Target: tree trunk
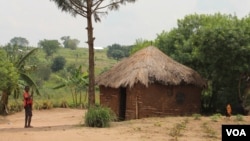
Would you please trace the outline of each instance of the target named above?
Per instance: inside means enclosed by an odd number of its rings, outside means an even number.
[[[79,101],[80,107],[82,110],[82,92],[80,90],[79,97]]]
[[[77,92],[76,87],[74,87],[74,91],[75,101],[75,107],[77,107],[78,100],[77,99]]]
[[[75,103],[75,99],[74,95],[73,88],[70,88],[72,96],[73,104],[76,105]]]
[[[88,102],[89,106],[91,106],[95,105],[95,79],[94,60],[94,40],[93,33],[92,16],[92,12],[91,8],[92,6],[92,2],[91,0],[87,0],[87,27],[88,39],[87,44],[88,42],[89,52],[89,90],[89,97]]]
[[[213,81],[212,86],[212,93],[211,97],[209,101],[208,110],[209,114],[210,113],[216,112],[215,111],[217,107],[216,108],[215,104],[217,100],[217,92],[214,90],[219,90],[215,88],[216,86]]]
[[[0,115],[4,115],[8,114],[7,111],[6,107],[7,108],[6,106],[8,105],[8,94],[5,90],[4,92],[3,90],[0,102]]]

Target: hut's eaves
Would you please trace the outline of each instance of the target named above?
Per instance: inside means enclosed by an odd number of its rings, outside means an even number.
[[[109,70],[100,75],[96,79],[96,84],[114,88],[125,87],[133,87],[137,83],[141,83],[147,86],[151,83],[156,83],[154,82],[160,83],[164,85],[173,85],[188,84],[192,84],[202,88],[206,86],[206,82],[204,80],[197,72],[190,68],[177,62],[162,52],[158,48],[151,46],[143,49],[137,52],[128,58],[123,60],[117,64]]]

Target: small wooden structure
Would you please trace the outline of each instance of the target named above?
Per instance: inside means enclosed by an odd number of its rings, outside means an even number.
[[[140,118],[157,116],[176,115],[185,115],[200,112],[201,102],[201,91],[206,87],[206,83],[202,77],[195,71],[175,61],[166,55],[157,48],[152,46],[150,46],[137,52],[128,58],[121,61],[108,71],[101,74],[96,78],[96,84],[99,85],[100,91],[100,104],[111,108],[121,120],[137,119]]]

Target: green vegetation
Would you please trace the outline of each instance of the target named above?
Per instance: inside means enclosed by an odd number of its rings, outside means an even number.
[[[70,36],[64,36],[62,37],[61,38],[62,42],[63,40],[63,44],[64,48],[69,48],[73,50],[77,49],[77,47],[80,42],[78,39],[71,39]]]
[[[64,84],[65,84],[65,79],[69,79],[73,76],[71,74],[79,68],[79,66],[82,66],[81,69],[83,72],[87,72],[88,68],[88,49],[84,48],[77,48],[76,50],[72,50],[67,48],[60,48],[57,53],[54,54],[55,57],[59,55],[64,57],[66,59],[66,63],[64,69],[54,73],[52,73],[50,79],[46,81],[41,82],[44,84],[40,87],[42,95],[43,96],[35,97],[37,99],[47,100],[51,100],[54,106],[55,107],[56,107],[60,106],[63,102],[68,104],[69,107],[74,107],[74,100],[72,99],[71,88],[69,87],[65,87],[58,89],[52,89],[59,85]],[[96,62],[95,64],[96,76],[102,72],[107,68],[113,67],[112,66],[116,63],[117,63],[115,60],[107,58],[106,54],[106,50],[96,50],[95,54],[95,58]],[[87,105],[87,91],[86,89],[82,89],[81,94],[82,92],[82,103],[83,105]],[[96,87],[96,103],[100,102],[99,101],[98,96],[99,95],[98,91],[98,87]],[[42,58],[43,51],[42,53],[37,56],[42,56],[38,58]],[[49,66],[49,62],[47,62],[48,64]]]
[[[130,53],[130,49],[131,50],[133,46],[122,46],[118,44],[113,44],[113,45],[106,47],[108,48],[107,52],[107,56],[110,58],[112,58],[118,61],[119,60],[123,59],[121,58],[129,57]]]
[[[217,138],[217,134],[215,130],[211,127],[209,126],[207,122],[204,122],[201,127],[202,127],[204,131],[203,131],[206,135],[206,137],[211,138]]]
[[[240,19],[236,16],[217,13],[215,14],[194,14],[188,15],[183,18],[178,20],[177,27],[167,32],[163,31],[157,38],[155,41],[155,45],[172,58],[183,64],[192,68],[201,74],[208,82],[208,89],[202,93],[202,112],[207,113],[216,111],[224,114],[226,104],[229,103],[234,107],[241,104],[241,106],[247,107],[250,103],[249,98],[247,101],[249,94],[245,93],[249,86],[247,83],[250,81],[246,79],[250,76],[250,66],[249,62],[250,56],[250,15]],[[238,102],[242,100],[242,104]]]
[[[88,109],[87,114],[86,112],[84,119],[85,117],[85,125],[89,127],[108,127],[110,126],[110,122],[116,120],[116,117],[112,110],[110,108],[99,106],[92,106]]]
[[[48,57],[53,56],[53,54],[57,52],[60,47],[60,44],[58,40],[48,40],[44,39],[44,40],[39,41],[38,45],[43,49],[47,56]]]
[[[81,72],[87,72],[88,68],[88,48],[78,48],[74,50],[67,48],[59,48],[53,55],[54,58],[61,56],[65,58],[66,62],[63,69],[56,72],[52,72],[50,68],[51,68],[52,63],[51,59],[46,59],[47,57],[42,49],[38,49],[36,53],[28,59],[26,60],[26,64],[29,65],[35,64],[35,71],[29,73],[29,75],[37,85],[39,89],[40,95],[34,95],[34,109],[49,109],[53,107],[76,107],[76,102],[77,102],[77,107],[83,107],[81,108],[87,107],[88,101],[87,88],[83,88],[74,93],[74,100],[72,97],[72,85],[68,85],[59,89],[53,89],[57,86],[65,84],[72,78],[73,83],[73,76],[78,75],[73,72],[78,70],[81,65]],[[108,58],[106,55],[107,50],[95,50],[95,58],[96,62],[95,64],[96,76],[102,72],[113,66],[117,61],[113,59]],[[17,107],[22,107],[22,96],[19,96],[15,99],[13,94],[9,98],[9,103],[8,105],[9,111],[19,111]],[[99,104],[99,90],[97,85],[95,89],[96,91],[96,103]],[[76,100],[76,96],[78,97],[77,101]],[[81,75],[77,76],[80,78]]]
[[[23,91],[22,91],[25,85],[28,85],[32,87],[32,91],[31,96],[34,92],[39,95],[40,94],[37,86],[33,79],[29,76],[29,73],[34,71],[36,67],[35,65],[30,64],[26,64],[26,63],[31,56],[38,50],[38,48],[34,48],[26,49],[25,51],[21,50],[19,46],[9,44],[6,46],[2,48],[4,49],[0,51],[4,50],[6,54],[7,55],[2,57],[4,58],[0,60],[0,64],[2,63],[6,65],[1,65],[2,70],[0,71],[2,72],[1,76],[0,76],[6,85],[4,85],[0,86],[0,90],[2,91],[0,99],[0,114],[6,114],[8,113],[7,106],[8,108],[9,97],[12,93],[13,95],[16,100],[19,96]],[[6,73],[7,71],[7,74],[3,74]]]
[[[211,117],[211,120],[214,122],[218,122],[218,120],[223,116],[219,113],[215,114],[214,113]]]
[[[58,56],[54,58],[53,61],[52,65],[51,66],[51,70],[54,72],[56,72],[63,69],[65,64],[66,64],[66,59],[62,56]]]
[[[202,94],[201,101],[201,109],[202,113],[211,114],[218,113],[225,114],[225,104],[230,103],[232,107],[243,107],[245,112],[240,112],[235,108],[232,114],[245,114],[250,104],[250,89],[249,85],[250,69],[250,15],[240,19],[235,16],[217,13],[212,15],[201,14],[201,15],[196,14],[188,15],[178,21],[177,27],[167,32],[163,31],[154,41],[150,41],[141,39],[136,41],[135,45],[131,45],[130,54],[135,52],[140,49],[149,45],[154,45],[172,58],[183,64],[196,70],[203,78],[207,80],[208,84],[205,90]],[[104,50],[95,50],[95,56],[89,56],[91,48],[78,48],[74,50],[70,48],[62,48],[56,40],[44,40],[39,43],[41,48],[36,48],[37,52],[27,58],[22,58],[31,48],[22,46],[28,44],[24,38],[18,37],[9,44],[1,48],[7,52],[9,60],[20,72],[25,70],[25,74],[34,80],[39,88],[42,96],[34,95],[36,101],[51,101],[54,106],[65,105],[62,107],[71,107],[76,103],[74,99],[72,101],[72,90],[68,86],[57,90],[53,89],[56,86],[64,84],[74,76],[73,72],[82,65],[81,73],[88,72],[89,79],[93,77],[92,71],[94,71],[95,76],[107,70],[117,62],[113,58],[120,59],[121,57],[128,56],[128,48],[122,48],[117,43]],[[53,63],[53,59],[59,56],[65,57],[66,63],[63,68],[55,72],[50,69]],[[91,98],[89,89],[92,84],[88,83],[88,89],[81,88],[81,92],[83,100],[79,103],[85,105]],[[95,96],[98,104],[98,87],[94,87]],[[25,83],[22,78],[17,84],[25,85]],[[2,66],[7,65],[2,58]],[[16,93],[14,98],[18,98],[19,95]],[[21,64],[16,60],[20,60]],[[217,117],[213,117],[215,121]],[[77,96],[80,96],[77,91]],[[15,100],[22,100],[20,98]]]
[[[188,122],[189,122],[188,119],[185,119],[185,120],[179,123],[175,124],[175,125],[171,130],[170,128],[170,132],[169,135],[173,137],[175,141],[178,141],[178,137],[182,136],[182,130],[184,130],[185,129]]]
[[[192,114],[192,116],[194,119],[195,120],[200,120],[201,118],[201,114]]]
[[[70,14],[74,16],[78,15],[84,17],[82,18],[86,18],[87,22],[88,23],[86,28],[88,37],[87,36],[87,41],[89,54],[89,58],[88,60],[89,64],[88,68],[89,78],[89,84],[88,93],[89,97],[88,101],[90,105],[95,105],[95,65],[94,44],[94,39],[95,41],[93,30],[93,21],[97,22],[101,22],[101,17],[108,14],[108,11],[114,11],[119,9],[121,5],[125,5],[128,3],[133,3],[137,0],[125,0],[117,1],[103,2],[103,0],[98,0],[94,2],[91,0],[77,1],[51,0],[55,2],[59,9]]]
[[[244,121],[244,119],[242,115],[238,114],[236,115],[235,116],[235,121]]]

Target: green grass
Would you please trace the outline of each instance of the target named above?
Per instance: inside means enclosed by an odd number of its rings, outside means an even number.
[[[34,95],[34,101],[37,105],[37,107],[41,107],[43,105],[51,105],[51,103],[53,107],[59,107],[63,103],[67,103],[69,107],[73,107],[74,103],[73,105],[72,95],[69,89],[67,88],[55,89],[51,89],[56,86],[57,86],[61,83],[60,79],[57,78],[61,77],[65,77],[64,73],[60,72],[56,72],[58,73],[53,73],[50,75],[50,79],[48,81],[44,81],[42,85],[38,87],[41,94],[41,96]],[[66,61],[65,69],[69,66],[74,65],[77,67],[81,65],[83,67],[83,71],[87,71],[88,69],[88,49],[86,48],[78,48],[75,50],[68,49],[64,48],[60,48],[57,53],[55,53],[52,57],[61,56],[65,57]],[[96,77],[98,75],[105,70],[106,70],[112,67],[117,61],[109,58],[105,55],[107,50],[96,50],[95,53],[95,73]],[[45,57],[45,53],[41,50],[40,50],[34,55],[38,58],[39,62],[38,61],[37,65],[41,64],[45,65],[46,64],[50,64],[52,58],[47,58]],[[82,91],[83,96],[82,97],[82,101],[83,105],[86,105],[87,101],[86,93],[86,89]],[[96,103],[98,104],[100,100],[99,99],[99,90],[97,85],[96,90]],[[10,96],[10,105],[15,106],[16,101],[14,100],[12,96]],[[18,100],[17,98],[17,103],[21,103],[22,105],[22,96],[21,94]],[[36,76],[31,75],[33,79],[36,80]],[[38,68],[39,70],[39,65]]]
[[[110,126],[110,122],[116,120],[116,116],[115,115],[110,108],[99,106],[92,106],[92,108],[91,106],[85,115],[85,125],[89,127],[108,127]]]
[[[219,113],[215,114],[214,113],[211,117],[211,120],[214,122],[218,122],[219,119],[221,119],[222,115]]]
[[[88,49],[86,48],[79,48],[75,50],[68,49],[62,48],[58,50],[58,52],[53,56],[57,56],[59,55],[65,57],[66,61],[67,61],[66,66],[68,66],[71,64],[81,65],[85,68],[82,69],[87,70],[88,68]],[[109,68],[113,66],[117,61],[113,59],[109,59],[106,55],[106,51],[108,50],[103,49],[105,50],[96,50],[95,53],[95,74],[99,74],[103,69],[107,67]]]

